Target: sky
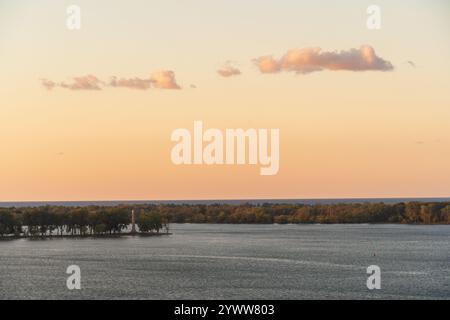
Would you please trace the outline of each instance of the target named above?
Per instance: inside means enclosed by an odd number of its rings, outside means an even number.
[[[450,4],[446,1],[368,1],[208,0],[114,1],[0,0],[0,201],[230,199],[271,198],[432,197],[450,197],[450,41]],[[276,128],[280,130],[280,167],[277,175],[261,176],[257,165],[176,165],[171,162],[171,132],[179,127],[191,129],[195,120],[201,120],[206,128]],[[381,29],[367,29],[367,6],[377,4],[381,10]],[[81,8],[81,30],[69,30],[66,24],[70,4]]]

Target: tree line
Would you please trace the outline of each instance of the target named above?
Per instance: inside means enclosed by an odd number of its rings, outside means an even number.
[[[193,205],[183,204],[169,204],[121,205],[112,207],[98,206],[78,207],[48,206],[28,208],[0,208],[0,236],[9,235],[24,235],[28,236],[41,235],[88,235],[117,234],[128,228],[131,222],[131,209],[135,209],[137,213],[136,222],[140,232],[158,232],[170,223],[201,223],[258,224],[315,223],[329,224],[334,223],[397,223],[420,224],[450,224],[450,202],[402,202],[393,204],[379,203],[321,204],[310,205],[304,204],[264,204],[258,205],[246,203],[238,205],[224,204]]]
[[[450,224],[450,202],[404,202],[392,204],[378,203],[351,203],[306,205],[308,204],[266,204],[256,205],[247,203],[239,205],[216,204],[206,205],[166,205],[154,206],[154,210],[168,217],[169,221],[175,223],[229,223],[233,224],[248,223],[257,223],[268,224],[275,223],[282,224],[291,223],[295,224],[306,223],[320,223],[324,224],[347,223],[393,223],[416,224]]]
[[[131,209],[126,206],[106,207],[93,206],[85,207],[43,206],[42,207],[22,208],[0,208],[0,237],[11,235],[28,237],[39,236],[58,236],[69,235],[76,236],[99,235],[108,235],[119,234],[128,229],[131,223]],[[156,211],[150,212],[141,211],[137,213],[136,225],[142,233],[155,232],[159,233],[164,227],[168,232],[168,225],[167,220]]]

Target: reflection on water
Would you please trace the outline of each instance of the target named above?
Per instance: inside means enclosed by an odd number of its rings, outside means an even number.
[[[171,225],[174,234],[170,236],[145,238],[129,237],[106,239],[69,239],[0,241],[0,299],[32,298],[45,299],[227,299],[303,299],[322,298],[326,299],[417,298],[450,298],[450,283],[448,275],[450,270],[450,226],[360,225]],[[72,264],[80,265],[82,275],[82,291],[69,291],[66,287],[66,267]],[[369,291],[366,286],[366,267],[373,264],[380,266],[382,274],[382,290]]]

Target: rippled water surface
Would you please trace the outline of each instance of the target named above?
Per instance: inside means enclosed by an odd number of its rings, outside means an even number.
[[[377,298],[410,299],[450,299],[450,226],[366,225],[211,225],[186,224],[170,226],[174,235],[157,237],[124,237],[116,239],[92,239],[24,240],[0,241],[0,299],[230,299],[368,299]],[[81,267],[82,290],[69,291],[66,286],[66,267],[73,264]],[[370,265],[378,265],[381,269],[381,290],[368,290],[366,286],[366,268]]]

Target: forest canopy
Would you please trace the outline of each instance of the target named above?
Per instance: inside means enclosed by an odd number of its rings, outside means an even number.
[[[320,223],[324,224],[343,223],[392,223],[415,224],[450,224],[450,202],[403,202],[394,204],[376,203],[324,204],[307,205],[303,204],[262,204],[258,205],[246,203],[238,205],[224,204],[158,204],[72,207],[68,206],[50,206],[15,208],[0,208],[0,237],[11,235],[20,236],[73,235],[90,235],[119,234],[128,228],[131,223],[131,210],[137,211],[136,224],[141,232],[158,232],[170,223],[217,223],[240,224],[270,224],[274,223],[283,224]]]

